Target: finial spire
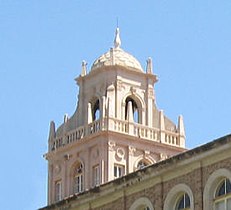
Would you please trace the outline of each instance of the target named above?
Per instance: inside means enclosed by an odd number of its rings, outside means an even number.
[[[117,27],[116,29],[114,43],[114,48],[119,48],[121,46],[121,42],[119,32],[119,28]]]
[[[150,56],[147,61],[147,63],[146,72],[152,74],[153,68],[152,64],[152,60]]]
[[[87,73],[87,68],[86,70],[87,66],[86,68],[87,64],[86,61],[83,60],[82,63],[82,67],[81,76],[85,76]]]

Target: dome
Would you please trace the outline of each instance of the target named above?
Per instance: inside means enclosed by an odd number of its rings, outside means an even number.
[[[121,49],[122,48],[111,48],[110,51],[109,51],[102,55],[97,59],[94,62],[92,66],[91,70],[104,66],[112,66],[116,65],[120,66],[129,67],[137,71],[143,71],[141,65],[137,59],[135,57]]]
[[[116,65],[131,68],[136,71],[143,71],[143,70],[139,62],[135,57],[130,54],[126,52],[122,49],[120,48],[121,42],[119,35],[119,28],[117,28],[116,31],[116,33],[114,41],[114,47],[112,48],[107,52],[102,55],[97,59],[94,62],[91,68],[91,70],[93,70],[103,66],[114,66]]]

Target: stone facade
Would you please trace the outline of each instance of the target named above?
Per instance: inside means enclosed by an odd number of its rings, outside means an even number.
[[[221,182],[225,179],[231,180],[231,136],[224,137],[199,147],[180,154],[144,168],[120,178],[97,187],[78,195],[74,195],[63,200],[55,204],[43,208],[43,210],[53,209],[58,210],[64,209],[77,210],[118,210],[141,210],[145,209],[166,210],[178,209],[176,207],[178,199],[184,193],[188,193],[190,200],[190,205],[189,209],[197,210],[230,209],[230,206],[219,208],[215,207],[217,200],[215,197]],[[220,196],[218,199],[227,200],[227,205],[230,204],[231,194],[230,190],[227,194]]]
[[[78,104],[75,113],[70,118],[65,114],[63,124],[56,129],[53,120],[50,125],[49,141],[49,147],[48,152],[45,157],[48,161],[48,205],[51,205],[71,196],[79,195],[83,193],[118,178],[134,172],[148,165],[153,164],[171,157],[181,152],[186,151],[185,146],[185,135],[182,115],[178,117],[178,125],[176,125],[164,115],[163,111],[157,108],[154,86],[157,81],[157,77],[153,72],[152,61],[150,57],[147,61],[146,71],[143,70],[138,60],[121,48],[121,41],[119,35],[119,30],[117,27],[114,45],[115,46],[95,60],[89,72],[87,72],[87,66],[85,61],[83,61],[81,75],[75,79],[79,87]],[[118,197],[118,199],[123,199],[126,204],[126,199]]]
[[[75,79],[79,87],[78,104],[75,112],[70,118],[65,114],[63,124],[56,129],[54,121],[50,123],[49,144],[48,152],[44,155],[48,162],[48,205],[40,210],[153,210],[231,210],[231,136],[226,136],[192,150],[185,150],[185,135],[182,115],[178,119],[178,126],[164,115],[163,111],[157,108],[154,86],[157,81],[157,76],[153,74],[152,59],[147,60],[146,73],[142,68],[139,62],[131,55],[122,49],[119,34],[119,29],[117,28],[113,48],[96,59],[88,73],[85,60],[82,64],[81,75]]]

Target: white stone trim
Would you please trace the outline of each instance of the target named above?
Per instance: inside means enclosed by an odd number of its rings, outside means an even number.
[[[130,210],[140,210],[141,207],[149,207],[150,210],[154,210],[153,206],[151,202],[148,198],[144,197],[142,197],[140,198],[133,203],[129,209]]]
[[[206,210],[212,210],[213,208],[213,202],[216,189],[217,189],[218,185],[222,179],[227,178],[231,181],[231,171],[227,169],[223,168],[221,168],[212,173],[208,179],[205,186],[203,194],[203,209]]]
[[[170,190],[165,200],[164,205],[164,210],[173,210],[176,206],[177,202],[179,198],[183,193],[187,193],[190,199],[190,210],[194,210],[194,199],[192,191],[189,186],[185,185],[187,184],[182,183],[175,186]]]

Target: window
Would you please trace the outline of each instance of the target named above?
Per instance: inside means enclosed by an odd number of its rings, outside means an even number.
[[[94,105],[93,108],[92,112],[93,116],[92,114],[93,118],[93,121],[99,120],[100,118],[100,111],[99,100],[97,100]]]
[[[190,208],[190,199],[187,193],[184,193],[179,199],[176,206],[176,210],[189,210]]]
[[[61,180],[57,181],[55,183],[55,200],[56,202],[61,200]]]
[[[229,196],[230,196],[228,183],[227,182],[230,182],[231,178],[231,172],[229,169],[223,168],[221,168],[216,170],[209,176],[204,188],[203,197],[203,209],[206,210],[211,210],[224,209],[228,209],[231,207],[227,208],[221,206],[225,206],[225,202],[228,206],[229,200]],[[222,195],[222,191],[227,193],[223,195]],[[221,185],[226,185],[226,187],[224,187]],[[225,182],[227,183],[225,184],[223,183]],[[223,189],[227,188],[226,189],[226,190]],[[227,179],[226,181],[224,180]]]
[[[129,210],[154,210],[153,205],[149,199],[145,197],[140,197],[142,198],[138,198],[130,207]]]
[[[150,208],[148,207],[144,207],[143,210],[150,210]]]
[[[99,165],[97,165],[93,167],[93,186],[98,186],[100,183],[100,174]]]
[[[163,210],[194,210],[194,200],[193,193],[190,187],[187,185],[183,183],[181,183],[176,185],[172,188],[170,190],[168,193],[164,202],[164,206]],[[208,209],[211,210],[213,209]]]
[[[141,123],[141,116],[138,106],[136,102],[133,98],[129,97],[127,97],[125,103],[126,104],[125,107],[125,119],[128,120],[128,105],[130,101],[132,105],[133,118],[134,122],[139,123]]]
[[[219,184],[217,188],[215,193],[214,206],[214,210],[231,210],[231,184],[229,179],[225,178]]]
[[[74,172],[74,193],[78,193],[83,191],[83,167],[81,163],[77,164],[77,165]]]
[[[137,170],[141,169],[145,167],[150,164],[148,161],[144,160],[140,160],[137,165]]]
[[[122,165],[115,165],[114,168],[114,178],[118,178],[124,175],[124,166]]]
[[[141,205],[134,210],[149,210],[151,209],[147,206],[145,205]]]

